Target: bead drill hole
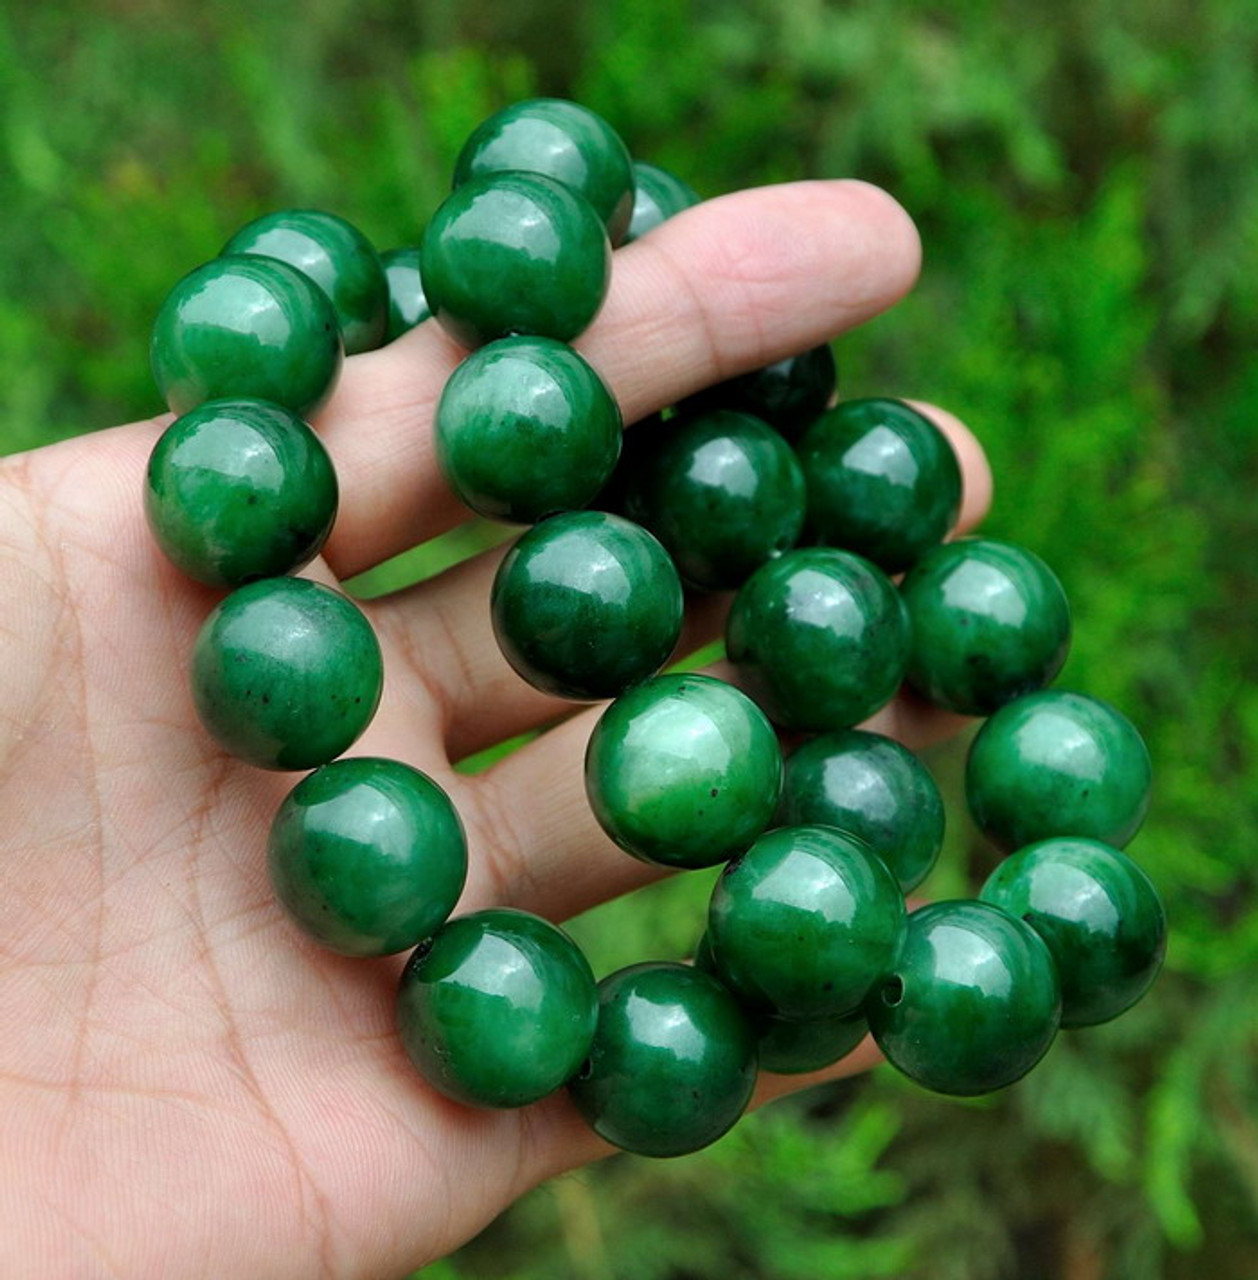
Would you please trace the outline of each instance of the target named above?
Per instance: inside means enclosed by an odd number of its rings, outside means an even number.
[[[889,1007],[895,1007],[901,1003],[904,993],[904,985],[902,977],[896,976],[886,982],[881,990],[881,997],[884,1004]]]

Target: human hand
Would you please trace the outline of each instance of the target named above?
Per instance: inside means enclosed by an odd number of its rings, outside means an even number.
[[[382,1277],[450,1252],[536,1182],[606,1152],[561,1095],[517,1112],[470,1111],[431,1091],[406,1060],[393,1027],[394,988],[403,960],[353,961],[321,950],[290,925],[271,895],[265,867],[266,830],[295,777],[257,771],[226,756],[197,724],[186,677],[193,638],[218,596],[178,574],[151,542],[140,507],[144,466],[165,419],[105,431],[6,460],[0,467],[0,581],[10,612],[0,635],[0,801],[5,836],[0,885],[0,1272],[33,1277]],[[421,768],[448,790],[468,826],[470,874],[459,912],[505,903],[561,920],[659,874],[612,846],[587,810],[580,760],[601,706],[577,711],[524,685],[501,658],[489,626],[488,591],[499,553],[488,553],[420,586],[366,606],[385,652],[385,699],[355,753],[395,757]],[[694,208],[617,254],[609,303],[579,346],[609,383],[629,423],[719,379],[811,347],[878,314],[911,287],[920,261],[917,235],[901,208],[863,183],[802,183],[735,194]],[[317,426],[338,467],[343,502],[333,538],[309,575],[334,583],[457,524],[463,515],[435,465],[430,427],[436,398],[461,354],[431,322],[385,349],[353,358]],[[956,447],[964,475],[963,529],[982,518],[991,486],[981,449],[955,418],[929,410]],[[956,719],[898,700],[874,724],[915,747],[950,730]],[[564,723],[480,776],[455,775],[450,761],[566,714]],[[720,631],[720,600],[693,607],[684,643],[690,649]],[[867,1043],[826,1076],[865,1069],[875,1058]],[[765,1077],[760,1098],[816,1080]]]

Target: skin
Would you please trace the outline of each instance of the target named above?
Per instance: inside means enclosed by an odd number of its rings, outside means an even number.
[[[455,1248],[539,1180],[607,1153],[561,1095],[521,1112],[468,1111],[429,1090],[408,1066],[393,1028],[393,991],[404,958],[356,961],[318,950],[290,925],[268,890],[264,849],[270,818],[295,778],[256,770],[227,758],[196,724],[185,669],[195,633],[218,596],[165,563],[146,532],[141,477],[165,418],[81,437],[0,463],[0,589],[9,606],[0,635],[0,1023],[0,1237],[25,1276],[370,1277],[398,1274]],[[386,656],[382,710],[355,750],[409,761],[448,789],[467,823],[471,872],[459,911],[509,904],[559,920],[661,874],[615,849],[584,803],[581,756],[599,707],[577,711],[524,685],[496,651],[485,606],[497,552],[368,608]],[[849,182],[785,185],[716,199],[678,216],[620,254],[608,307],[579,345],[612,388],[630,422],[705,385],[820,343],[887,308],[912,286],[920,260],[916,232],[899,206],[872,187]],[[435,400],[461,353],[429,322],[387,348],[355,358],[317,424],[341,475],[343,506],[332,540],[308,574],[331,584],[460,521],[461,511],[436,469],[430,427]],[[450,760],[565,713],[565,725],[475,779],[453,775]],[[965,529],[986,510],[990,480],[979,446],[952,417],[932,411],[958,448],[966,474]],[[875,727],[920,747],[961,722],[905,701],[880,714]],[[684,637],[690,647],[721,629],[722,599],[702,602]],[[824,1077],[767,1078],[762,1098]],[[828,1074],[849,1074],[875,1060],[866,1046]]]

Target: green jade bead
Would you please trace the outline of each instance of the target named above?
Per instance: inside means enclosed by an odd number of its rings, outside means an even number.
[[[179,569],[199,581],[215,587],[235,587],[256,579],[281,576],[302,568],[318,553],[331,530],[338,504],[338,482],[327,451],[312,430],[289,410],[261,400],[212,400],[175,421],[160,438],[148,463],[144,496],[146,517],[157,544]]]
[[[416,247],[401,247],[381,253],[380,260],[385,274],[388,293],[388,314],[385,343],[393,342],[404,333],[417,326],[431,314],[424,292],[420,272],[420,249]]]
[[[745,583],[734,599],[726,627],[727,655],[738,669],[743,684],[776,724],[792,729],[822,732],[847,728],[864,720],[888,702],[900,684],[907,663],[909,640],[907,617],[898,593],[884,573],[860,557],[830,548],[800,548],[765,564]]]
[[[893,966],[905,927],[905,903],[894,877],[863,841],[828,826],[780,828],[761,837],[745,854],[729,863],[714,887],[709,908],[707,934],[717,975],[746,1006],[794,1019],[832,1018],[858,1011],[868,992]]]
[[[656,674],[668,659],[680,635],[684,604],[681,584],[666,550],[648,532],[619,516],[583,510],[552,517],[524,533],[500,563],[490,596],[494,632],[506,659],[524,679],[547,694],[581,700],[611,699]]]
[[[625,244],[631,243],[675,215],[699,203],[700,198],[689,185],[664,168],[642,161],[635,161],[633,165],[634,197],[631,219],[623,240]]]
[[[790,1019],[771,1014],[746,1011],[757,1037],[757,1055],[760,1069],[778,1074],[800,1074],[821,1070],[843,1059],[861,1043],[868,1033],[868,1024],[862,1009],[852,1013],[828,1018],[806,1019]],[[705,931],[695,952],[694,965],[700,970],[718,978]]]
[[[984,902],[945,901],[924,906],[910,915],[904,942],[893,974],[870,994],[865,1007],[874,1039],[892,1065],[917,1083],[938,1093],[973,1097],[1005,1087],[1024,1076],[1048,1051],[1059,1025],[1061,1001],[1058,979],[1049,949],[1029,925]]]
[[[1000,848],[1008,852],[1048,837],[1065,836],[1090,838],[1121,848],[1134,836],[1148,813],[1152,762],[1139,732],[1124,715],[1102,700],[1077,693],[1054,690],[1029,694],[1003,707],[985,723],[971,745],[965,771],[968,807],[977,825]]]
[[[777,822],[786,826],[821,824],[839,828],[861,838],[897,878],[901,891],[908,892],[923,881],[935,865],[942,846],[945,827],[945,807],[938,788],[926,767],[901,744],[881,735],[858,729],[823,735],[805,743],[787,758]]]
[[[597,372],[573,348],[547,337],[512,337],[493,342],[468,356],[448,379],[437,407],[435,426],[437,456],[445,476],[461,500],[479,514],[496,519],[530,524],[557,512],[582,508],[601,490],[613,472],[620,452],[623,427],[618,406]]]
[[[401,977],[397,1001],[397,1021],[405,1052],[428,1083],[444,1095],[468,1106],[511,1109],[536,1102],[558,1089],[576,1073],[588,1055],[598,1020],[598,992],[587,960],[565,932],[539,917],[511,909],[491,909],[452,919],[414,952]]]
[[[635,965],[612,974],[600,982],[598,1026],[587,1063],[567,1087],[576,1107],[597,1134],[622,1149],[653,1157],[672,1157],[691,1153],[717,1140],[734,1125],[749,1103],[756,1079],[755,1035],[744,1014],[719,981],[687,965],[657,962]]]
[[[277,898],[297,924],[316,941],[341,954],[360,957],[392,954],[414,946],[437,930],[455,907],[465,881],[467,865],[466,843],[462,823],[447,794],[423,773],[403,763],[387,759],[360,757],[339,760],[315,770],[290,792],[273,821],[268,844],[268,871]]]
[[[759,707],[733,686],[705,675],[661,675],[619,697],[605,712],[590,737],[585,762],[586,792],[599,824],[620,847],[644,861],[670,866],[695,868],[713,865],[747,849],[771,822],[781,785],[782,760],[776,734]]]
[[[680,407],[687,413],[726,409],[747,413],[764,421],[790,441],[796,442],[829,405],[837,387],[837,368],[833,351],[827,343],[714,385],[686,399]]]
[[[956,523],[962,496],[960,468],[950,443],[933,423],[900,400],[873,398],[846,400],[822,415],[799,440],[798,449],[808,489],[808,527],[818,542],[851,550],[869,558],[890,574],[910,568],[929,548],[939,543]]]
[[[286,262],[311,280],[328,298],[336,313],[348,355],[378,348],[384,342],[388,315],[388,287],[379,255],[366,237],[346,220],[322,211],[297,209],[269,213],[246,225],[227,242],[222,253],[259,255]]]
[[[154,325],[150,353],[153,376],[171,411],[181,416],[209,399],[246,397],[274,402],[308,418],[327,400],[340,372],[344,354],[337,316],[324,293],[298,270],[277,260],[247,255],[227,255],[204,264],[180,280],[162,304]]]
[[[588,202],[558,182],[538,174],[506,172],[469,179],[438,208],[426,230],[421,250],[421,278],[431,312],[453,340],[470,349],[515,334],[546,336],[562,342],[572,341],[589,326],[604,301],[610,280],[611,251],[603,225]]]
[[[622,242],[634,211],[634,176],[630,154],[621,138],[603,118],[582,105],[564,99],[540,98],[512,103],[485,120],[468,138],[455,163],[454,186],[458,188],[470,179],[514,170],[542,174],[563,184],[587,200],[604,223],[613,246]]]
[[[244,586],[223,600],[206,621],[197,637],[192,661],[192,690],[196,709],[206,729],[228,752],[258,767],[279,770],[306,770],[325,764],[348,749],[369,724],[381,697],[383,674],[380,646],[366,617],[349,599],[326,587],[304,579],[272,578]]]
[[[802,473],[792,448],[776,431],[749,415],[728,411],[715,411],[692,419],[674,418],[654,433],[651,450],[634,450],[629,456],[621,497],[625,514],[654,533],[669,551],[684,581],[704,590],[737,589],[760,565],[794,547],[802,531],[805,514],[805,493]]]
[[[1049,685],[1064,663],[1069,649],[1071,624],[1069,605],[1058,579],[1040,557],[1021,547],[989,539],[964,539],[931,549],[911,570],[900,588],[911,621],[912,643],[906,679],[928,700],[947,709],[969,715],[988,715],[1017,697]]]
[[[1122,852],[1098,841],[1070,837],[1041,841],[1016,852],[997,867],[983,887],[980,897],[1028,923],[1045,941],[1054,960],[1062,987],[1062,1026],[1069,1028],[1101,1024],[1123,1014],[1147,992],[1160,970],[1166,947],[1166,917],[1160,897],[1145,872]]]

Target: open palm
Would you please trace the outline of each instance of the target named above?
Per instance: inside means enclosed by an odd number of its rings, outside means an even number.
[[[318,950],[286,921],[268,891],[263,847],[273,811],[296,779],[251,769],[224,755],[197,724],[185,676],[192,640],[217,596],[180,576],[151,544],[140,509],[143,466],[163,424],[148,421],[8,459],[0,469],[0,820],[0,1273],[37,1277],[384,1277],[453,1249],[536,1181],[604,1151],[560,1097],[518,1112],[472,1112],[434,1094],[409,1067],[393,1030],[393,993],[401,960],[352,961]],[[581,347],[617,394],[628,422],[729,374],[805,349],[878,313],[910,287],[919,264],[915,231],[891,199],[859,183],[808,183],[742,193],[697,207],[617,255],[611,299]],[[579,760],[598,708],[583,711],[477,778],[455,776],[449,761],[572,710],[524,686],[501,659],[490,633],[487,599],[495,552],[368,608],[386,655],[382,710],[354,753],[394,756],[422,768],[449,790],[469,829],[470,877],[459,911],[506,902],[559,920],[648,879],[652,871],[611,847],[586,809]],[[458,523],[461,512],[434,465],[430,428],[433,403],[460,354],[431,322],[384,350],[352,359],[334,399],[316,423],[341,474],[342,510],[326,558],[309,572],[333,583]],[[966,474],[965,526],[987,505],[988,478],[979,448],[954,419],[935,413],[956,444]],[[913,742],[948,729],[942,719],[900,702],[882,714],[881,726]],[[720,602],[707,602],[690,620],[691,643],[719,627]],[[867,1049],[842,1064],[849,1071],[870,1061]]]

